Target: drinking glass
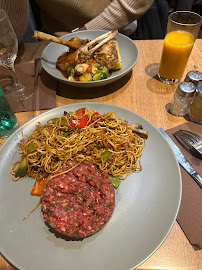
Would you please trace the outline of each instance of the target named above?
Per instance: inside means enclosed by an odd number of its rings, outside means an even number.
[[[172,13],[169,17],[167,27],[167,33],[164,40],[164,45],[160,65],[158,76],[160,80],[164,83],[169,84],[174,84],[179,83],[182,77],[187,63],[199,31],[201,25],[202,19],[200,15],[196,13],[188,11],[177,11]]]
[[[0,88],[0,138],[4,138],[7,137],[13,133],[16,128],[18,128],[18,121],[7,99],[1,87]]]
[[[17,56],[18,46],[18,41],[16,35],[14,31],[11,23],[7,14],[4,10],[0,9],[0,64],[7,68],[11,73],[13,78],[13,84],[6,92],[8,99],[15,101],[21,101],[26,99],[32,96],[33,93],[31,89],[25,89],[25,87],[18,81],[14,67],[14,63]]]

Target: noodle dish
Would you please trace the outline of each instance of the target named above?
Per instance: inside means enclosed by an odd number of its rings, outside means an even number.
[[[115,112],[108,112],[101,114],[94,110],[85,107],[73,112],[66,112],[60,117],[51,119],[45,124],[38,123],[35,130],[31,133],[28,139],[22,139],[17,145],[19,153],[22,155],[20,160],[16,161],[11,168],[11,177],[13,181],[17,181],[20,177],[29,176],[36,180],[33,188],[31,192],[31,196],[40,196],[40,200],[38,204],[24,219],[26,219],[42,202],[42,210],[46,223],[58,233],[66,236],[72,240],[79,240],[92,235],[103,228],[112,215],[115,205],[115,197],[114,188],[117,189],[123,180],[129,175],[135,171],[141,171],[142,169],[140,158],[143,152],[148,134],[139,123],[135,123],[130,125]]]

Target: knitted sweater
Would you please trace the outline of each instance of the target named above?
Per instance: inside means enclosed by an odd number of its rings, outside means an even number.
[[[6,11],[13,27],[18,39],[19,43],[21,42],[23,37],[26,32],[28,25],[28,21],[29,9],[28,0],[0,0],[0,9],[2,9]]]
[[[70,31],[78,27],[85,26],[88,30],[95,29],[104,29],[108,30],[115,29],[121,30],[130,23],[142,16],[145,12],[149,9],[153,2],[153,0],[97,0],[47,0],[36,0],[38,4],[41,9],[41,13],[43,26],[43,31],[56,35],[60,35]]]

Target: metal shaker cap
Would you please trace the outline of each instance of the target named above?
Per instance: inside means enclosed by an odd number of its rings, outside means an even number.
[[[200,82],[199,83],[197,87],[198,92],[197,90],[197,92],[201,97],[202,95],[202,81]]]
[[[180,96],[189,98],[190,97],[194,96],[194,94],[196,91],[196,86],[191,82],[185,82],[186,81],[179,83],[179,84],[176,91]]]
[[[197,87],[198,84],[201,80],[202,82],[202,73],[198,71],[194,70],[195,71],[189,71],[186,76],[185,81],[195,83],[193,84]]]

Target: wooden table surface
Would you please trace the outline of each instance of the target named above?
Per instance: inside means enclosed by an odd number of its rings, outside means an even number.
[[[98,88],[90,89],[75,88],[59,83],[57,90],[57,106],[73,103],[84,102],[102,102],[117,105],[135,112],[147,119],[158,128],[169,129],[190,120],[182,117],[175,117],[168,112],[169,103],[172,101],[174,92],[177,86],[175,85],[166,85],[157,80],[156,75],[158,71],[163,44],[163,40],[145,40],[143,41],[136,41],[140,53],[138,62],[130,73],[118,81],[108,86]],[[148,260],[138,267],[138,269],[191,269],[202,269],[202,251],[195,251],[190,244],[176,221],[170,233],[170,234],[161,246]],[[18,57],[15,63],[33,61],[36,57],[40,57],[42,50],[47,44],[45,41],[36,43],[24,44],[20,46]],[[191,70],[197,70],[202,71],[202,39],[198,39],[195,44],[186,68],[185,74]],[[16,114],[20,124],[21,125],[32,118],[32,112],[21,112]],[[15,269],[7,260],[0,255],[0,269]],[[36,115],[41,113],[43,111],[37,111]],[[0,139],[0,144],[6,140]]]

